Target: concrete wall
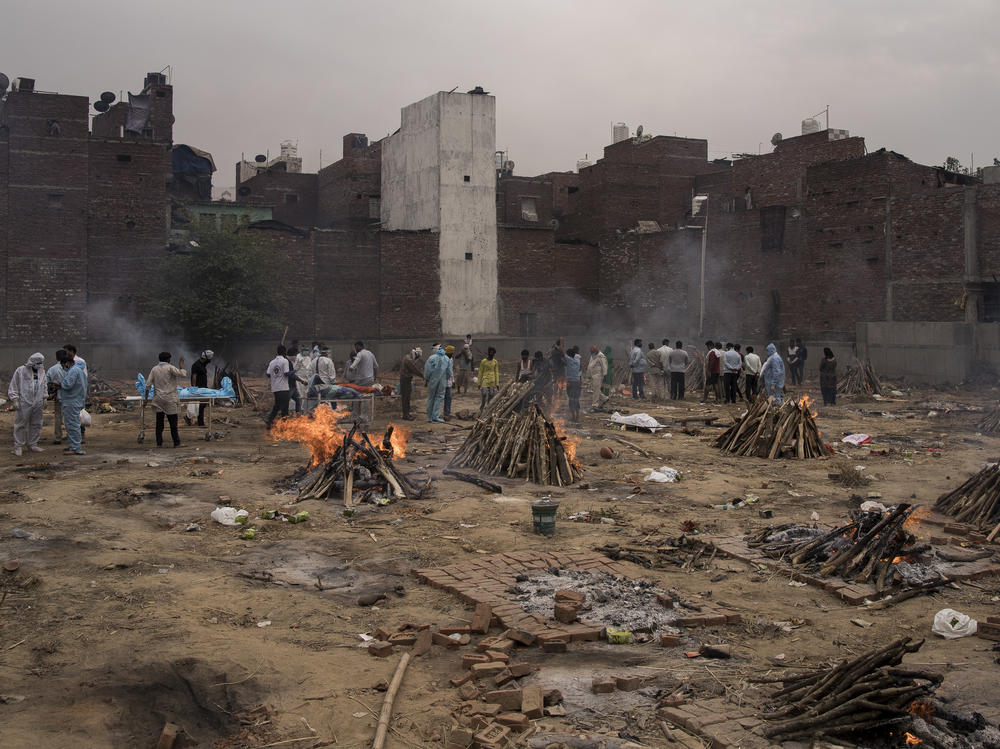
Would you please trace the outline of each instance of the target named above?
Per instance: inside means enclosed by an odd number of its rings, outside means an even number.
[[[449,334],[499,332],[498,304],[495,151],[495,100],[492,96],[441,92],[402,109],[401,130],[384,141],[382,160],[382,229],[439,232],[440,314],[442,330]]]
[[[956,322],[872,322],[857,324],[857,349],[860,357],[868,356],[879,375],[891,378],[904,377],[910,381],[921,383],[960,383],[976,372],[976,346],[977,328],[983,328],[983,340],[993,340],[990,357],[997,359],[998,324],[971,324]]]

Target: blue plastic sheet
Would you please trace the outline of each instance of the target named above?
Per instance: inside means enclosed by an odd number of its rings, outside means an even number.
[[[177,388],[179,397],[183,399],[208,398],[228,398],[234,401],[236,400],[236,395],[230,377],[224,377],[221,382],[222,388],[216,389],[195,387]],[[135,385],[140,395],[145,395],[145,377],[139,372]],[[149,394],[150,399],[153,396],[154,390],[152,387]]]

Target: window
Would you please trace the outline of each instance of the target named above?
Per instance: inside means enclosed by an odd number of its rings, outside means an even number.
[[[49,207],[61,207],[63,195],[61,194],[47,194],[47,202]]]
[[[466,252],[464,256],[466,261],[471,261],[473,258],[473,253],[469,252]]]
[[[116,158],[118,162],[123,163],[128,163],[132,161],[132,156],[129,154],[117,154]]]
[[[1000,283],[982,283],[983,294],[982,313],[981,321],[986,322],[1000,322]]]
[[[520,313],[519,320],[520,336],[523,338],[536,337],[536,313]]]
[[[536,222],[538,221],[538,216],[537,212],[536,199],[532,197],[522,197],[520,200],[521,218],[523,221]]]
[[[285,193],[285,204],[298,204],[298,195],[293,193]]]
[[[380,197],[376,196],[370,196],[368,202],[369,203],[368,210],[368,218],[377,220],[380,219]]]
[[[463,180],[465,183],[469,183],[471,180],[470,175],[464,175]]]
[[[761,251],[781,251],[783,247],[783,240],[786,210],[785,206],[773,206],[760,209]]]

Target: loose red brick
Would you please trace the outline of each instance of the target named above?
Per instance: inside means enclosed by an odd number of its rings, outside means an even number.
[[[388,641],[395,645],[405,646],[412,645],[416,642],[418,635],[414,632],[400,632],[389,635]]]
[[[675,647],[680,645],[681,641],[681,636],[678,634],[664,633],[660,635],[660,645],[664,647]]]
[[[536,637],[528,632],[520,629],[510,629],[504,634],[507,638],[525,646],[530,646],[535,644]]]
[[[412,652],[413,657],[422,655],[426,653],[430,650],[433,640],[431,629],[428,628],[419,630],[417,636]]]
[[[567,652],[567,641],[563,639],[555,639],[546,641],[542,645],[542,651],[548,653],[563,653]]]
[[[476,650],[480,652],[485,652],[488,650],[494,649],[493,646],[504,638],[494,637],[484,637],[476,644]]]
[[[509,663],[509,654],[498,651],[491,650],[487,650],[484,655],[488,658],[489,661],[496,661],[498,662]]]
[[[533,685],[522,688],[522,703],[520,709],[523,714],[528,718],[535,719],[543,717],[543,708],[544,708],[542,691],[540,687],[536,685]]]
[[[380,626],[371,634],[376,640],[385,641],[389,641],[393,633],[388,629],[384,627]]]
[[[546,690],[543,690],[543,697],[544,705],[549,706],[559,704],[563,702],[563,696],[560,690],[554,689],[550,689]]]
[[[640,688],[642,684],[642,677],[640,676],[630,675],[632,676],[616,676],[615,681],[617,689],[621,691],[634,691]]]
[[[473,677],[472,673],[467,673],[460,676],[450,679],[450,683],[451,683],[453,687],[458,687],[470,682]]]
[[[453,634],[464,634],[470,632],[470,628],[468,625],[460,624],[455,624],[439,627],[438,631],[442,634],[448,635]]]
[[[579,608],[584,604],[586,599],[585,595],[577,591],[563,589],[555,591],[554,598],[556,602],[564,602],[574,604]]]
[[[509,727],[495,723],[475,734],[475,740],[477,744],[485,749],[491,749],[506,746],[507,740],[511,730]]]
[[[499,705],[501,707],[506,710],[519,710],[522,703],[522,689],[516,688],[510,689],[486,691],[482,696],[485,702]]]
[[[600,677],[592,679],[592,689],[593,693],[598,694],[610,693],[615,691],[617,687],[616,682],[613,678]]]
[[[391,643],[382,641],[374,641],[368,644],[368,650],[369,654],[378,657],[387,657],[393,653],[393,646]]]
[[[486,603],[479,603],[476,606],[469,629],[472,633],[485,634],[488,632],[492,615],[492,607]]]
[[[506,664],[498,662],[490,662],[486,663],[477,663],[472,666],[471,671],[475,678],[482,678],[496,675],[506,669]]]
[[[494,676],[494,684],[498,687],[502,686],[514,680],[515,677],[508,668]]]
[[[483,663],[490,662],[492,659],[485,654],[475,653],[467,653],[462,655],[462,667],[465,669],[470,669],[476,663]]]
[[[578,607],[572,604],[566,603],[556,603],[554,607],[554,618],[558,621],[565,623],[572,623],[578,620]]]
[[[459,689],[459,696],[464,700],[474,700],[479,698],[480,694],[479,689],[472,683],[464,683]],[[471,677],[471,673],[467,676]]]
[[[509,665],[508,668],[513,675],[518,678],[525,676],[531,673],[535,669],[530,663],[518,663]]]
[[[458,639],[453,639],[446,635],[440,632],[432,632],[432,639],[433,643],[450,649],[456,649],[460,647],[460,643]]]
[[[514,729],[520,730],[530,727],[530,722],[526,716],[520,712],[508,712],[497,715],[495,719],[497,723],[504,726],[508,726]]]

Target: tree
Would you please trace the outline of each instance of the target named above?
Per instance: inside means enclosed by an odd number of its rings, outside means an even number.
[[[247,232],[210,231],[200,232],[191,252],[171,254],[156,265],[154,276],[155,281],[143,308],[145,315],[163,325],[168,333],[183,335],[189,343],[223,350],[227,341],[277,333],[281,330],[280,314],[285,302],[285,295],[278,281],[284,270],[280,258],[268,247]]]
[[[957,157],[949,156],[945,160],[942,166],[945,170],[963,175],[974,176],[982,181],[983,175],[983,167],[977,167],[974,172],[969,167],[965,167]],[[993,166],[1000,166],[1000,159],[994,157],[993,162]]]

